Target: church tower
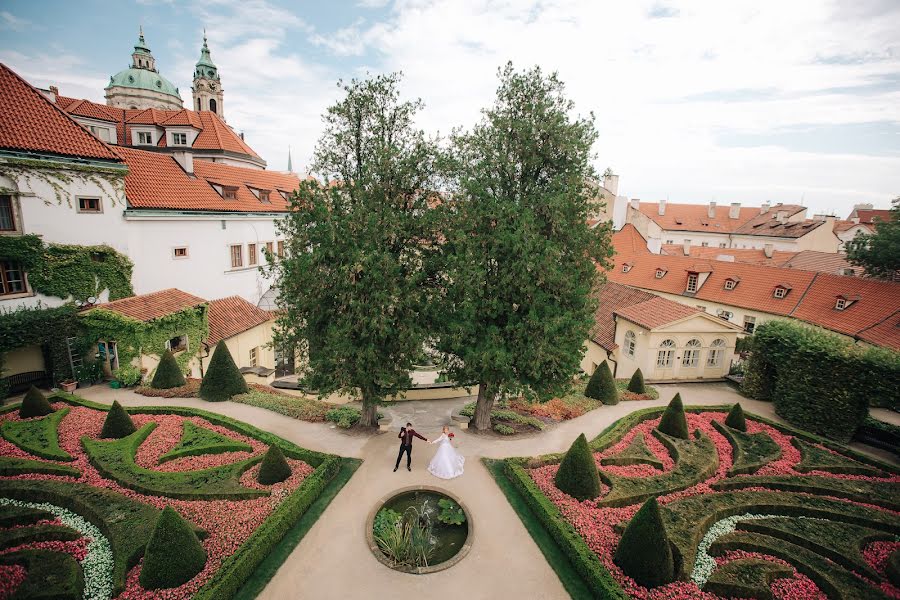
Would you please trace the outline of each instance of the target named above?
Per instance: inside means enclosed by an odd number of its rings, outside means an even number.
[[[177,88],[167,79],[159,73],[153,55],[146,43],[141,27],[139,37],[132,54],[132,62],[130,67],[110,77],[110,84],[104,89],[108,106],[127,109],[143,109],[152,108],[174,110],[184,108]]]
[[[211,59],[206,35],[204,30],[203,44],[200,58],[196,64],[192,89],[193,95],[193,110],[207,110],[215,113],[224,120],[223,93],[217,68]]]

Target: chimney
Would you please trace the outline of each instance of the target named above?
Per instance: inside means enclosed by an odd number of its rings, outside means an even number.
[[[630,204],[631,208],[635,210],[639,210],[639,208],[640,200],[635,198],[630,200]]]
[[[691,240],[689,239],[684,239],[683,242],[683,254],[686,256],[690,256],[691,244]]]
[[[51,100],[52,102],[56,103],[57,99],[59,96],[59,91],[57,86],[52,85],[48,87],[52,97]]]
[[[764,246],[764,254],[766,258],[772,258],[772,257],[774,253],[774,247],[772,243],[766,243]]]
[[[617,195],[618,187],[618,182],[619,178],[618,175],[611,174],[603,176],[603,187],[611,193],[611,195],[615,197]]]
[[[716,215],[716,202],[713,201],[709,203],[708,208],[708,216],[710,219],[714,219]]]
[[[816,221],[826,221],[826,219],[827,215],[823,214],[814,214],[813,216],[813,220]]]
[[[786,215],[786,211],[779,211],[775,213],[775,220],[780,223],[783,223]]]
[[[731,203],[729,211],[729,219],[738,219],[740,214],[740,203]]]
[[[243,142],[244,138],[244,132],[242,132],[244,131],[240,132],[240,137]]]
[[[173,153],[173,157],[187,174],[193,175],[194,171],[193,158],[192,153],[184,151],[181,151]]]
[[[658,214],[659,216],[663,216],[665,215],[666,205],[666,199],[665,201],[664,199],[659,201],[658,206]]]
[[[764,214],[769,212],[770,207],[770,203],[767,201],[762,204],[762,205],[760,209],[760,214]]]

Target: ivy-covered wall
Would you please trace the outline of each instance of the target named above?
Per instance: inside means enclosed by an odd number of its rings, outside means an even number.
[[[125,175],[127,171],[123,166],[102,166],[98,164],[84,165],[67,162],[57,162],[47,159],[46,160],[25,158],[5,157],[0,164],[0,176],[14,182],[20,189],[8,190],[15,193],[26,187],[34,191],[34,181],[40,182],[52,189],[57,204],[67,203],[69,207],[73,207],[73,199],[69,189],[77,182],[90,183],[101,189],[109,189],[109,196],[114,202],[120,202],[124,207],[125,201]],[[50,204],[45,197],[44,202]]]

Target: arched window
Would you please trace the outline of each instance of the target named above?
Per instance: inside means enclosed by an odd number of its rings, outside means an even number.
[[[625,355],[633,357],[635,353],[635,348],[636,338],[635,334],[631,331],[627,331],[624,338],[624,351]]]
[[[676,344],[672,339],[666,339],[660,345],[657,357],[657,368],[667,368],[672,366],[674,353]]]
[[[691,339],[686,345],[682,359],[682,366],[692,368],[697,367],[699,363],[700,351],[702,345],[700,341],[696,339]]]
[[[217,103],[215,99],[210,99],[209,102],[209,110],[215,113],[217,113]]]
[[[708,367],[716,367],[721,366],[724,356],[726,345],[726,341],[722,339],[715,339],[712,343],[708,353],[707,364]]]

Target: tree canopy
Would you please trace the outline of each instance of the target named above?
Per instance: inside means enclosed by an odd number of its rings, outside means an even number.
[[[865,269],[867,275],[887,279],[893,279],[900,270],[900,196],[893,200],[889,220],[876,220],[874,224],[875,230],[873,234],[858,234],[854,239],[847,243],[847,257],[850,262]]]

